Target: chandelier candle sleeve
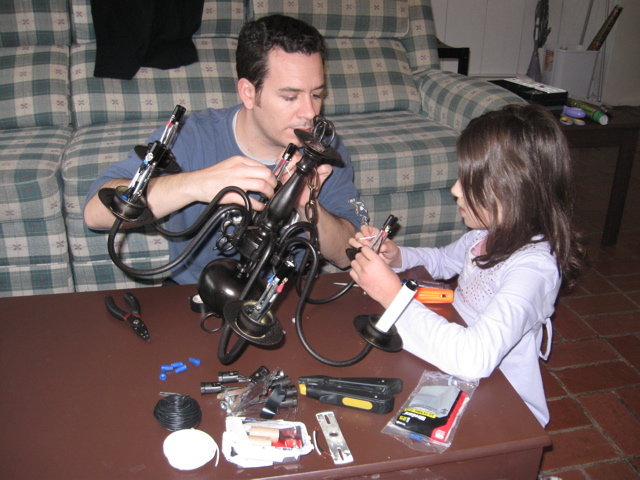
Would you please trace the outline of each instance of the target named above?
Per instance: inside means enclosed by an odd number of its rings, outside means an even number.
[[[414,280],[410,279],[405,282],[403,286],[387,309],[375,325],[375,328],[380,331],[386,333],[390,330],[404,311],[414,297],[418,287],[418,283]]]

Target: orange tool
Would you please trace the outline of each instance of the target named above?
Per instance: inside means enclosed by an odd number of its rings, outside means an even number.
[[[454,298],[454,291],[450,289],[437,288],[427,287],[419,287],[414,297],[415,299],[424,304],[437,304],[452,303]]]

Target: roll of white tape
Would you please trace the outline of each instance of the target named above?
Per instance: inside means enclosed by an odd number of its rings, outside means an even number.
[[[219,451],[218,446],[214,439],[207,433],[196,429],[184,429],[171,433],[165,440],[163,446],[164,453],[170,464],[175,468],[181,470],[194,470],[204,465],[216,456],[216,466],[218,465],[219,455]]]

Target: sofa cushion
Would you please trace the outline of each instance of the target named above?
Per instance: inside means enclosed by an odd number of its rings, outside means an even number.
[[[32,45],[70,45],[70,30],[67,0],[1,0],[0,5],[0,47]]]
[[[159,126],[158,122],[139,122],[115,123],[82,128],[76,131],[66,152],[62,167],[62,176],[64,184],[64,200],[66,211],[66,222],[73,269],[78,291],[86,291],[113,288],[124,288],[157,284],[170,273],[135,282],[114,265],[109,256],[107,248],[108,231],[95,231],[88,229],[84,223],[82,214],[86,195],[95,177],[112,163],[123,159],[135,145],[143,144],[150,134]],[[148,225],[146,228],[128,231],[126,235],[119,234],[117,239],[118,249],[126,263],[137,268],[147,269],[164,265],[169,259],[168,242]]]
[[[52,126],[67,127],[70,121],[70,114],[68,102],[68,75],[69,47],[61,45],[52,46],[29,46],[0,48],[0,112],[0,129],[24,127]]]
[[[451,188],[457,179],[457,160],[455,146],[457,131],[429,120],[423,116],[407,112],[382,112],[365,115],[350,115],[327,117],[335,123],[337,133],[343,141],[352,158],[355,177],[355,184],[360,194],[370,196],[374,195]]]
[[[428,69],[415,75],[417,85],[422,95],[422,114],[444,125],[448,125],[458,131],[462,131],[472,119],[488,111],[499,109],[511,103],[527,103],[524,99],[492,83],[479,79],[437,69]]]
[[[340,115],[328,118],[333,122],[351,157],[354,170],[354,181],[363,201],[367,206],[372,225],[380,227],[390,213],[398,217],[400,228],[393,239],[400,245],[442,246],[463,233],[465,227],[458,213],[458,208],[450,191],[457,178],[456,130],[432,121],[421,115],[405,111],[373,113],[362,115]]]
[[[410,20],[409,31],[407,35],[401,39],[406,49],[410,64],[413,72],[420,72],[426,69],[433,68],[439,68],[439,59],[437,47],[437,39],[431,3],[421,0],[409,0],[409,16]]]
[[[327,82],[328,96],[324,104],[323,111],[325,115],[377,112],[392,110],[407,110],[416,113],[420,111],[420,96],[416,88],[404,47],[400,41],[392,39],[327,39]]]
[[[74,283],[68,259],[63,262],[21,265],[0,266],[0,297],[35,295],[47,294],[70,293],[74,292]],[[41,228],[48,229],[47,225]]]
[[[189,111],[197,111],[209,107],[218,108],[229,107],[239,103],[236,86],[235,61],[235,38],[199,38],[195,42],[198,51],[199,61],[190,65],[169,70],[161,70],[142,67],[131,81],[93,77],[96,48],[95,44],[74,45],[71,50],[71,86],[73,110],[73,123],[77,127],[123,121],[168,119],[176,104],[181,104]]]
[[[81,44],[93,42],[96,42],[95,33],[93,26],[90,0],[69,0],[69,12],[71,23],[72,42]]]
[[[399,39],[409,33],[409,6],[407,0],[377,0],[373,2],[366,0],[350,0],[346,2],[292,2],[284,0],[269,1],[253,0],[250,4],[249,14],[256,18],[275,13],[283,13],[303,20],[315,26],[325,37],[327,48],[327,74],[328,96],[323,109],[324,115],[361,113],[400,110],[419,111],[420,98],[411,74],[412,69],[403,44]]]
[[[412,71],[420,71],[426,68],[439,68],[439,62],[435,26],[430,2],[419,0],[350,0],[342,2],[320,2],[277,0],[249,0],[249,18],[256,18],[275,13],[283,13],[304,20],[313,25],[327,38],[350,38],[354,39],[383,38],[396,38],[401,40],[407,52]]]
[[[5,130],[0,131],[0,195],[1,214],[0,221],[29,220],[55,217],[62,212],[60,171],[60,167],[63,153],[71,136],[71,130],[67,128],[33,128],[31,129]]]
[[[73,283],[69,264],[68,247],[63,216],[62,189],[60,170],[62,155],[72,132],[67,128],[42,127],[41,128],[6,130],[0,131],[0,220],[0,296],[73,292]]]
[[[373,38],[394,38],[406,35],[409,27],[408,6],[408,0],[358,0],[310,2],[283,0],[251,0],[250,5],[249,18],[257,18],[276,13],[281,13],[301,19],[316,27],[326,37]]]
[[[202,16],[201,27],[193,37],[236,36],[244,23],[244,0],[205,0]],[[70,0],[71,17],[74,43],[91,43],[96,41],[93,25],[90,0]]]
[[[201,28],[194,34],[194,38],[203,37],[237,36],[245,21],[245,9],[243,0],[205,0],[203,10]]]
[[[422,190],[374,195],[362,195],[361,199],[367,206],[369,213],[371,225],[381,227],[390,213],[398,218],[399,228],[394,232],[393,239],[398,245],[407,246],[437,247],[447,245],[462,235],[467,229],[458,213],[458,208],[448,187],[442,189]]]

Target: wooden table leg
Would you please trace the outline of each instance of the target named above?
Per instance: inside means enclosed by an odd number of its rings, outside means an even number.
[[[603,246],[609,246],[616,243],[621,224],[628,189],[636,150],[636,145],[638,137],[638,129],[625,129],[622,135],[622,140],[619,147],[618,156],[615,169],[607,212],[601,244]]]

